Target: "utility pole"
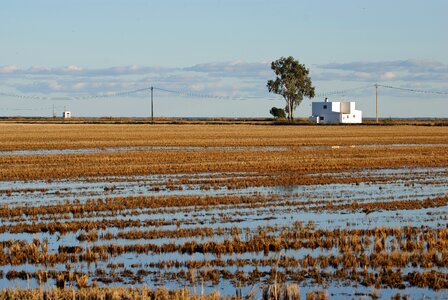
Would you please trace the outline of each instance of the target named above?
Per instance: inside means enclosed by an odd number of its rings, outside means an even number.
[[[153,107],[153,89],[154,89],[152,85],[150,89],[151,91],[151,120],[152,124],[154,122]]]
[[[378,123],[378,84],[375,84],[376,94],[376,123]]]

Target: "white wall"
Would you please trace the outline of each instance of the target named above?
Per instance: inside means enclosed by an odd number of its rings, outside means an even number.
[[[337,113],[341,112],[341,102],[329,102],[332,108],[331,111],[333,112],[337,112]]]
[[[362,111],[355,110],[355,102],[312,102],[312,114],[311,121],[318,123],[362,123]]]
[[[341,122],[344,123],[362,123],[362,111],[357,110],[355,110],[350,113],[351,114],[342,114],[341,117]]]

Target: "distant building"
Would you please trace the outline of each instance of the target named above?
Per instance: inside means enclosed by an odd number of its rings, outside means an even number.
[[[62,117],[65,119],[71,118],[71,112],[69,111],[64,111]]]
[[[355,109],[355,102],[329,102],[326,97],[324,102],[312,102],[312,115],[310,118],[310,120],[316,123],[323,123],[327,124],[334,123],[362,123],[362,111]]]

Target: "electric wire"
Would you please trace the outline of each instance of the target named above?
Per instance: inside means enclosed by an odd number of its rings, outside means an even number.
[[[432,94],[441,95],[448,95],[448,91],[438,91],[424,90],[408,88],[398,87],[387,85],[378,84],[379,87],[383,87],[385,88],[398,90],[411,92],[416,93]]]
[[[342,90],[331,91],[316,93],[315,96],[319,97],[323,97],[335,95],[342,95],[347,94],[354,91],[363,90],[367,89],[372,87],[372,85],[365,85],[367,86],[362,86],[348,89]]]
[[[1,110],[12,111],[34,111],[39,110],[39,111],[55,109],[60,109],[64,107],[62,106],[54,106],[49,107],[45,107],[29,108],[8,108],[2,107]]]
[[[99,93],[94,95],[76,96],[69,95],[55,96],[50,96],[28,95],[21,94],[0,92],[0,96],[15,98],[26,100],[38,100],[61,101],[83,100],[108,98],[124,96],[128,96],[151,90],[151,86],[132,90]],[[230,96],[206,94],[189,91],[174,90],[158,87],[153,87],[153,89],[161,92],[173,94],[184,97],[221,100],[234,100],[238,101],[251,100],[263,100],[274,101],[283,100],[280,95],[267,96],[247,95],[238,95]],[[410,88],[392,86],[390,85],[377,84],[378,87],[415,93],[419,93],[441,95],[448,95],[448,91],[423,90]],[[335,95],[342,95],[351,93],[356,91],[365,90],[377,85],[368,85],[362,86],[349,89],[319,92],[314,95],[318,97],[323,97]]]
[[[266,100],[277,100],[281,99],[279,96],[275,97],[267,97],[251,95],[231,96],[216,95],[197,93],[189,91],[181,91],[173,90],[162,88],[154,87],[154,90],[158,90],[164,92],[178,95],[179,96],[189,97],[196,98],[212,99],[219,100],[237,100],[235,101],[254,100],[259,99]]]

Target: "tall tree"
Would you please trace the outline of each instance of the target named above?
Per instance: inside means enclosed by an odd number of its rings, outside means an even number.
[[[269,91],[283,96],[287,104],[286,108],[288,116],[288,120],[293,121],[293,112],[296,107],[300,105],[304,97],[313,98],[315,95],[315,89],[312,85],[311,79],[309,75],[309,71],[306,67],[291,56],[285,58],[283,57],[271,63],[271,69],[275,72],[276,78],[267,82],[267,87]]]

